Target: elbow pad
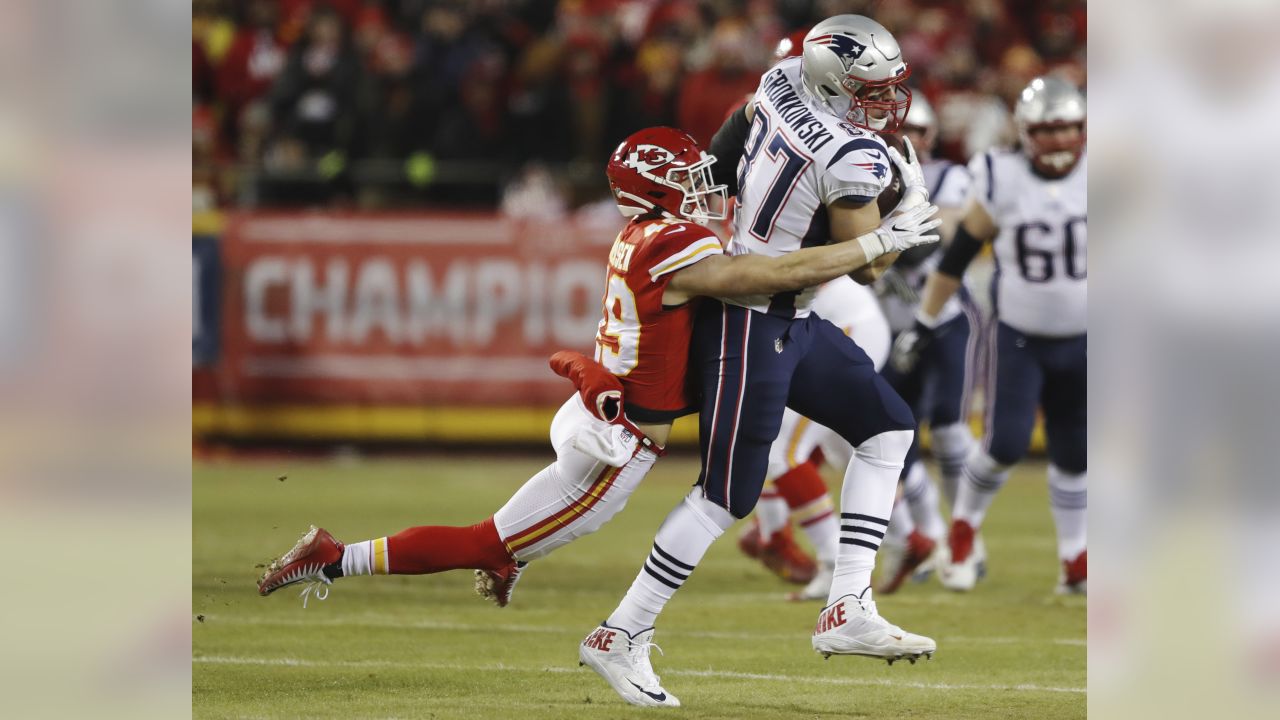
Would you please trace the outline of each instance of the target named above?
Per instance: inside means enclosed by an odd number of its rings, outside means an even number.
[[[737,166],[743,153],[746,141],[750,131],[750,124],[746,117],[746,103],[732,112],[712,138],[707,152],[716,158],[716,162],[710,166],[715,183],[726,185],[728,195],[733,196],[737,194]]]
[[[984,243],[971,235],[962,223],[957,228],[950,244],[946,249],[936,269],[941,273],[957,279],[962,277],[967,267],[982,249]]]
[[[603,421],[612,423],[621,416],[623,388],[619,380],[599,363],[578,352],[566,351],[558,351],[550,357],[550,366],[556,374],[571,380],[589,411]]]

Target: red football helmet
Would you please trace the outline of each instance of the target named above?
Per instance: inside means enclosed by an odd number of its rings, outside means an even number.
[[[724,209],[712,210],[707,200],[708,196],[719,196],[722,209],[727,201],[726,185],[715,185],[709,168],[716,161],[715,157],[704,153],[687,133],[670,127],[652,127],[633,133],[616,148],[607,166],[606,173],[616,202],[623,215],[629,217],[655,211],[701,224],[725,218]]]

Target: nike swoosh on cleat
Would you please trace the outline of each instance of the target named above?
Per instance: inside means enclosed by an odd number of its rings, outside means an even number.
[[[665,693],[652,693],[644,690],[638,685],[632,681],[628,680],[630,684],[643,694],[656,701],[661,702],[665,701],[667,697]]]

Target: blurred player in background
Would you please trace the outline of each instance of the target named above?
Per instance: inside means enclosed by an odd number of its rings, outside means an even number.
[[[699,431],[703,465],[698,484],[668,516],[657,532],[652,552],[620,605],[580,646],[580,657],[630,703],[660,704],[671,695],[637,690],[634,655],[602,651],[601,642],[652,637],[655,619],[713,543],[733,523],[751,512],[759,497],[786,406],[836,431],[857,450],[846,470],[841,500],[841,537],[828,605],[820,614],[811,645],[822,654],[859,654],[893,660],[932,654],[937,646],[932,639],[906,632],[878,615],[869,582],[915,424],[909,408],[876,371],[870,357],[837,327],[810,312],[815,290],[753,295],[740,289],[718,295],[725,303],[703,302],[695,321],[692,363],[704,382]],[[906,156],[888,148],[875,130],[896,131],[910,106],[907,68],[894,36],[870,18],[843,14],[818,23],[803,40],[803,57],[784,60],[765,73],[753,101],[730,117],[721,131],[738,141],[712,146],[725,163],[740,157],[731,255],[782,256],[826,243],[863,245],[875,260],[854,277],[869,284],[898,256],[899,247],[937,241],[937,235],[922,236],[940,221],[896,223],[923,208],[933,217],[921,169],[908,145]],[[892,181],[891,162],[898,166],[906,191],[899,210],[882,223],[876,200]],[[746,123],[751,124],[745,147],[741,140]]]
[[[973,442],[968,426],[969,390],[976,364],[981,314],[963,287],[941,307],[932,342],[911,368],[891,364],[883,373],[930,429],[932,453],[938,462],[948,508],[953,504],[966,457]],[[928,572],[931,559],[940,548],[947,529],[939,508],[938,490],[920,459],[918,438],[905,462],[901,500],[896,506],[883,546],[882,578],[878,592],[893,593],[918,569]],[[930,155],[937,142],[937,118],[927,98],[922,93],[915,96],[903,132],[920,149],[931,201],[938,205],[942,237],[949,242],[962,216],[971,181],[966,167]],[[904,254],[879,281],[883,305],[895,335],[903,342],[911,342],[913,319],[928,274],[937,267],[942,254],[931,247],[927,254],[916,251]]]
[[[561,407],[550,428],[557,461],[532,478],[494,515],[471,527],[421,526],[391,536],[345,545],[321,528],[313,528],[287,553],[271,565],[258,584],[262,596],[296,583],[308,583],[304,595],[343,576],[382,574],[425,574],[464,568],[477,569],[478,591],[505,606],[524,564],[600,528],[619,511],[661,453],[674,419],[695,409],[685,378],[695,297],[748,290],[764,294],[797,291],[866,266],[876,255],[859,243],[826,246],[774,258],[758,255],[726,256],[719,238],[703,225],[722,216],[711,209],[710,198],[724,195],[724,188],[713,183],[709,167],[715,162],[685,133],[669,128],[652,128],[633,134],[616,149],[606,171],[620,211],[631,219],[610,250],[602,319],[596,339],[598,364],[575,353],[557,353],[552,362],[558,373],[572,378],[580,390]],[[648,638],[641,635],[613,647],[629,657],[642,657],[633,676],[644,690],[661,690],[647,663]],[[888,223],[876,234],[877,249],[901,250],[928,239],[920,233],[903,231]],[[907,216],[920,222],[932,212],[926,205]]]
[[[975,536],[996,493],[1007,479],[1010,466],[1022,459],[1028,450],[1037,409],[1043,410],[1050,460],[1048,476],[1061,565],[1060,593],[1085,593],[1087,576],[1086,531],[1087,423],[1087,158],[1085,144],[1086,102],[1076,87],[1052,76],[1033,80],[1023,91],[1014,111],[1022,146],[1021,151],[988,151],[972,159],[973,190],[966,214],[937,269],[929,275],[914,325],[895,345],[893,364],[906,370],[914,367],[941,336],[947,303],[960,289],[964,270],[986,242],[992,242],[997,264],[987,399],[987,422],[983,445],[968,456],[957,494],[949,537],[949,560],[939,571],[944,586],[961,592],[972,589],[979,575]]]

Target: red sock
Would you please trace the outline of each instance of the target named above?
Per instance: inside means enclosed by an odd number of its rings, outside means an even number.
[[[825,481],[819,472],[816,465],[811,462],[805,462],[798,465],[779,477],[775,479],[774,483],[779,494],[787,501],[788,507],[794,510],[802,507],[822,497],[828,493]]]
[[[423,526],[410,528],[387,538],[389,574],[427,574],[462,568],[489,570],[499,570],[513,561],[498,535],[492,516],[480,523],[465,527],[443,526]]]

